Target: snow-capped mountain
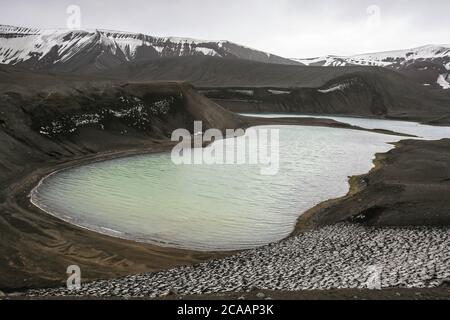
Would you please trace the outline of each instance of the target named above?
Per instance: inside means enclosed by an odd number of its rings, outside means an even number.
[[[431,81],[423,81],[423,85],[439,85],[445,89],[450,88],[450,44],[446,45],[429,45],[411,49],[364,54],[349,56],[330,56],[302,59],[292,59],[310,66],[334,66],[338,67],[355,65],[368,66],[376,66],[392,68],[398,70],[409,73],[422,81],[428,79]]]
[[[377,66],[381,66],[385,67],[390,66],[404,66],[419,61],[436,61],[438,60],[447,66],[447,69],[450,69],[450,44],[448,45],[429,45],[411,49],[403,50],[389,51],[376,53],[362,54],[350,56],[332,56],[332,55],[321,57],[302,59],[292,59],[307,65],[326,66],[341,66],[354,65]]]
[[[23,65],[36,69],[51,69],[74,70],[88,68],[107,68],[124,62],[172,56],[207,55],[228,58],[237,58],[269,63],[292,64],[301,64],[292,60],[249,48],[227,41],[214,41],[169,37],[155,37],[142,34],[103,30],[77,30],[57,29],[47,30],[0,25],[0,63],[4,64]]]

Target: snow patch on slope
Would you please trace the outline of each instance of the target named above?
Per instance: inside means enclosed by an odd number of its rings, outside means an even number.
[[[424,60],[444,58],[450,58],[450,45],[428,45],[411,49],[390,51],[375,53],[362,54],[350,56],[328,56],[304,59],[294,59],[297,61],[309,65],[319,64],[323,66],[339,66],[352,65],[375,66],[380,66],[384,67],[399,64],[404,64],[411,61],[420,60]],[[450,69],[450,62],[446,64],[449,71]]]
[[[445,90],[450,89],[450,83],[447,81],[446,77],[449,77],[446,75],[442,74],[438,76],[437,83],[438,84]]]
[[[344,89],[348,87],[348,84],[338,84],[340,85],[335,85],[327,89],[318,90],[318,92],[323,93],[328,93],[338,91],[344,91]]]
[[[320,57],[301,59],[291,59],[293,60],[304,64],[308,66],[312,66],[316,65],[323,66],[336,66],[334,67],[341,66],[346,66],[348,62],[346,62],[339,57],[335,56],[323,56],[325,57]]]
[[[270,94],[279,95],[283,95],[292,93],[290,91],[280,90],[275,90],[269,89],[268,92],[272,93]]]
[[[95,33],[84,31],[70,32],[58,30],[43,30],[18,28],[18,30],[9,28],[9,29],[2,28],[0,31],[0,56],[0,63],[7,64],[15,64],[33,58],[41,59],[52,51],[56,49],[59,58],[58,61],[67,61],[77,51],[89,44],[95,35]]]
[[[159,54],[164,55],[164,50],[168,48],[177,53],[179,49],[179,55],[186,55],[194,53],[212,56],[222,56],[219,52],[211,48],[211,44],[219,44],[216,42],[198,40],[187,38],[159,38],[146,35],[106,30],[77,30],[73,31],[64,29],[44,30],[0,25],[0,63],[7,64],[15,64],[26,61],[33,58],[40,60],[54,50],[57,58],[53,63],[62,62],[66,62],[82,50],[98,43],[105,47],[107,51],[115,55],[119,55],[127,61],[135,60],[138,48],[148,47],[152,48]]]
[[[143,34],[99,29],[74,30],[60,29],[47,30],[0,25],[0,63],[7,64],[17,64],[30,60],[34,62],[45,61],[45,65],[49,65],[67,62],[73,58],[79,56],[83,59],[83,54],[93,54],[97,57],[110,54],[114,56],[119,63],[147,57],[180,56],[199,55],[223,57],[233,57],[265,62],[269,62],[289,64],[296,64],[294,61],[240,45],[225,40],[213,41],[174,37],[155,37]],[[143,56],[137,57],[142,52]]]

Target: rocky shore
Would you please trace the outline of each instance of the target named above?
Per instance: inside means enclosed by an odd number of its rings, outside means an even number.
[[[226,292],[246,292],[256,290],[279,290],[288,291],[374,288],[378,284],[383,288],[431,288],[440,286],[450,278],[450,229],[446,228],[406,227],[392,228],[368,227],[346,223],[342,223],[306,232],[277,243],[244,252],[222,259],[218,259],[192,266],[186,266],[156,273],[146,273],[107,281],[98,281],[82,285],[80,290],[70,291],[65,288],[27,291],[27,296],[37,296],[146,297],[153,298],[175,293],[180,295],[207,294]]]

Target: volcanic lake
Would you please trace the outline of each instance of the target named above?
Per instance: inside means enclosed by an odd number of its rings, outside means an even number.
[[[30,195],[32,203],[48,213],[73,224],[108,235],[171,247],[204,251],[247,249],[260,246],[283,239],[293,231],[297,218],[307,210],[328,199],[344,196],[349,190],[348,177],[366,173],[373,167],[375,153],[386,152],[394,147],[391,143],[406,138],[404,137],[355,130],[301,126],[269,126],[255,129],[279,129],[279,162],[278,173],[274,175],[261,175],[261,165],[250,164],[176,165],[172,161],[170,152],[132,156],[75,167],[56,172],[43,179]],[[417,136],[422,139],[436,140],[450,137],[450,128],[423,125],[411,122],[338,117],[326,117],[370,129],[385,129]],[[283,117],[290,115],[276,115],[263,115],[269,117]],[[213,144],[226,144],[223,139]],[[245,135],[234,139],[246,139]]]

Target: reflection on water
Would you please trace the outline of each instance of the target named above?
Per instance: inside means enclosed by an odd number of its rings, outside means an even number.
[[[401,137],[360,131],[318,127],[280,126],[280,155],[279,173],[273,176],[262,176],[258,165],[194,165],[176,166],[171,162],[170,153],[143,155],[101,162],[62,171],[45,178],[32,194],[32,201],[51,214],[81,226],[115,236],[176,247],[201,250],[229,250],[249,248],[280,240],[291,233],[299,215],[320,202],[345,195],[348,190],[348,176],[362,174],[370,170],[375,153],[389,151],[393,146],[387,142],[399,141]],[[372,120],[347,118],[352,124],[370,126],[420,135],[434,139],[441,135],[450,136],[449,128],[433,127],[428,131],[415,124],[408,124],[379,120],[375,124]]]

